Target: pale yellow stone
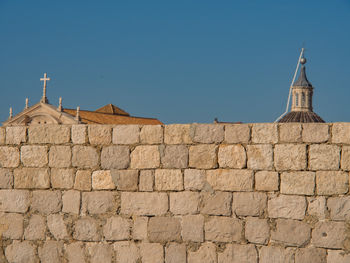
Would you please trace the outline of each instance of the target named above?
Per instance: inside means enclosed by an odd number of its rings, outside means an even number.
[[[134,240],[147,240],[148,236],[147,235],[147,230],[149,217],[134,217],[134,222],[132,232],[132,236]]]
[[[140,135],[140,140],[142,144],[159,144],[163,142],[163,127],[160,125],[144,125],[141,130]]]
[[[167,212],[169,207],[168,202],[168,195],[165,193],[158,193],[136,192],[121,192],[121,213],[129,215],[146,215],[150,216],[155,215],[163,215]]]
[[[279,177],[277,172],[267,171],[259,171],[255,173],[255,189],[259,191],[278,191],[279,189]]]
[[[215,190],[226,191],[249,191],[253,189],[253,172],[250,170],[234,170],[219,169],[215,170],[207,170],[206,173],[207,181],[211,187]]]
[[[183,178],[181,170],[169,169],[157,169],[159,170],[155,170],[155,189],[159,191],[166,191],[183,190]]]
[[[234,192],[233,195],[232,208],[232,212],[234,215],[241,216],[261,216],[266,208],[267,204],[267,197],[265,193],[255,192]]]
[[[112,170],[111,173],[112,178],[114,183],[118,190],[125,191],[136,191],[138,188],[138,170]]]
[[[161,155],[161,159],[162,167],[165,168],[187,168],[188,166],[188,149],[186,146],[182,145],[168,145],[164,148],[164,150],[162,146]]]
[[[164,256],[163,247],[161,244],[155,243],[141,243],[140,248],[141,262],[144,263],[154,263],[158,262],[160,263],[164,262]]]
[[[172,217],[152,217],[149,219],[148,228],[148,237],[150,242],[156,242],[160,243],[172,241],[181,241],[181,226],[180,221],[178,218]]]
[[[223,141],[224,137],[224,126],[220,124],[192,124],[191,128],[193,142],[200,143],[219,143]]]
[[[73,188],[74,183],[74,179],[75,173],[74,169],[60,169],[52,168],[51,171],[51,182],[52,188],[66,189],[70,189]]]
[[[21,147],[21,161],[25,167],[43,167],[47,165],[48,163],[48,150],[47,146],[34,146],[26,145]]]
[[[328,210],[330,211],[330,218],[333,220],[350,220],[350,197],[348,196],[342,196],[340,197],[332,197],[328,198],[327,203]]]
[[[80,206],[80,200],[81,200],[80,196],[80,192],[75,190],[71,190],[64,192],[62,198],[62,204],[63,202],[62,211],[64,213],[69,213],[78,215],[79,214]]]
[[[203,242],[204,240],[204,216],[202,215],[186,215],[188,216],[183,216],[181,222],[182,230],[181,234],[184,241],[197,242]]]
[[[88,135],[90,144],[95,145],[103,145],[110,144],[112,140],[112,136],[111,131],[112,133],[112,127],[107,125],[89,125],[88,128]]]
[[[285,172],[281,174],[281,187],[280,192],[283,194],[308,195],[312,195],[314,194],[315,186],[315,173],[313,172],[307,172],[301,171],[299,172]]]
[[[110,241],[127,240],[130,238],[131,221],[129,219],[125,219],[119,216],[114,216],[107,219],[106,223],[103,228],[103,232],[105,239]]]
[[[279,132],[280,142],[285,142],[289,143],[296,142],[301,142],[302,137],[301,133],[302,131],[302,127],[300,123],[280,123],[279,126]]]
[[[344,249],[344,242],[347,237],[347,233],[346,222],[323,221],[319,221],[315,226],[312,232],[312,238],[311,242],[313,246],[326,248],[337,249]]]
[[[287,263],[295,263],[294,258],[294,251],[290,248],[285,248],[277,246],[262,246],[260,250],[259,263]]]
[[[96,148],[89,146],[80,146],[78,145],[73,147],[72,154],[72,164],[74,167],[83,168],[93,168],[97,167],[99,158],[99,156]]]
[[[185,192],[180,192],[170,193],[170,211],[175,215],[195,214],[198,212],[199,208],[199,193],[195,192],[187,191],[183,191]]]
[[[258,262],[258,258],[257,251],[254,245],[250,244],[246,245],[234,244],[228,244],[225,249],[222,253],[218,253],[218,262],[221,263],[256,263]]]
[[[35,246],[30,243],[32,242],[26,241],[14,241],[14,242],[6,247],[5,252],[6,257],[8,261],[3,261],[5,262],[22,263],[36,263],[39,261],[36,255],[36,250]]]
[[[66,225],[64,221],[63,216],[59,214],[52,214],[47,216],[47,222],[48,228],[52,235],[58,240],[63,239],[67,239],[69,238]]]
[[[183,244],[174,243],[170,243],[165,249],[165,263],[179,263],[186,262],[186,246],[183,242]]]
[[[350,262],[350,254],[346,254],[344,251],[340,250],[327,250],[327,262],[330,263],[346,263]]]
[[[225,127],[225,143],[248,143],[250,139],[250,129],[248,125],[249,124],[226,124]]]
[[[209,241],[222,242],[227,242],[240,241],[242,237],[242,223],[239,219],[227,217],[220,217],[214,216],[216,217],[210,217],[205,223],[205,239]]]
[[[113,144],[134,144],[139,143],[140,139],[140,127],[137,125],[118,125],[113,128]]]
[[[65,251],[67,256],[68,262],[73,263],[85,263],[85,259],[84,252],[83,243],[78,241],[79,242],[73,242],[65,246]]]
[[[206,169],[215,168],[217,167],[217,146],[212,144],[204,144],[200,145],[190,146],[189,151],[189,167],[192,168]]]
[[[285,219],[276,219],[276,230],[271,230],[271,240],[277,243],[281,243],[287,246],[302,246],[308,242],[311,236],[311,227],[307,224],[303,222],[297,220]]]
[[[39,215],[31,215],[24,233],[24,239],[27,240],[43,240],[45,239],[46,229],[46,221],[44,217]]]
[[[305,197],[300,196],[284,195],[280,195],[280,196],[272,198],[268,201],[268,217],[273,218],[278,218],[297,219],[301,220],[305,217],[306,207],[306,202]]]
[[[139,169],[158,168],[160,165],[160,155],[158,146],[154,145],[155,146],[151,145],[147,146],[136,146],[134,150],[132,151],[131,156],[131,160],[130,167],[133,169]]]
[[[87,142],[88,141],[87,136],[87,126],[85,125],[72,125],[71,131],[72,143],[75,144],[83,144]]]
[[[331,145],[322,144],[318,145],[311,145],[309,149],[309,168],[312,170],[337,170],[339,169],[340,161],[340,150],[339,146],[335,145]]]
[[[98,171],[94,171],[92,174],[92,188],[95,190],[111,189],[115,189],[115,185],[112,178],[111,173],[111,171],[107,170],[102,170]]]
[[[74,189],[84,191],[90,191],[91,189],[91,176],[92,178],[91,171],[89,170],[78,170],[76,173],[75,181],[74,185]]]
[[[6,144],[5,143],[5,137],[6,135],[5,128],[0,127],[0,145]]]
[[[214,243],[206,242],[207,243],[202,243],[200,247],[197,251],[189,251],[188,256],[188,263],[217,263],[217,260],[216,247]]]
[[[319,196],[317,197],[309,197],[307,198],[308,204],[308,214],[317,218],[320,220],[324,220],[326,217],[327,212],[326,203],[326,198],[323,196]]]
[[[339,143],[350,144],[350,123],[333,123],[332,128],[332,142],[335,143]]]
[[[246,167],[246,155],[245,148],[241,145],[237,144],[239,145],[220,145],[218,153],[218,162],[220,167],[225,168],[237,168],[241,169]]]
[[[256,123],[258,124],[253,124],[252,129],[252,142],[255,143],[277,143],[278,141],[278,137],[277,124],[269,123]]]
[[[49,188],[50,186],[50,180],[49,173],[48,169],[44,168],[19,168],[14,171],[14,187],[17,188],[33,188],[42,189]]]
[[[34,144],[39,143],[59,144],[68,143],[70,140],[70,126],[62,125],[36,125],[28,127],[28,132],[29,142]]]
[[[139,191],[153,191],[154,179],[154,171],[150,170],[142,170],[140,171],[139,184]]]
[[[61,168],[67,168],[71,166],[71,157],[72,155],[70,146],[51,146],[49,153],[49,165],[50,167]]]
[[[231,209],[232,193],[228,192],[221,192],[215,191],[217,192],[209,193],[211,192],[206,192],[202,193],[201,204],[200,212],[203,214],[214,215],[221,215],[230,216],[231,214]]]
[[[0,223],[1,227],[0,236],[3,239],[21,239],[23,234],[23,215],[19,214],[11,213],[1,213],[0,216]]]
[[[7,168],[13,168],[18,166],[19,164],[19,160],[20,156],[18,148],[14,147],[0,147],[0,167]]]
[[[30,204],[30,198],[29,191],[25,190],[0,190],[0,212],[24,213],[27,211]]]
[[[316,190],[318,195],[325,195],[344,194],[348,192],[349,184],[348,173],[347,173],[340,171],[317,171],[316,174]]]
[[[6,144],[14,144],[18,145],[24,142],[26,142],[26,127],[24,126],[9,126],[11,127],[6,127]]]
[[[0,168],[0,188],[13,188],[13,174],[11,170],[10,169],[6,169]]]
[[[350,171],[350,146],[342,146],[341,159],[341,169],[348,171]]]
[[[184,186],[186,190],[202,190],[204,187],[206,183],[206,177],[205,170],[190,169],[186,169],[185,171],[184,169]]]
[[[268,144],[262,144],[260,145],[248,145],[247,148],[247,156],[248,160],[247,165],[248,169],[261,170],[272,170],[273,168],[273,152],[272,145]]]
[[[164,131],[164,140],[165,144],[191,144],[192,140],[190,136],[190,127],[192,127],[188,124],[172,124],[170,125],[166,125]]]
[[[304,123],[303,125],[303,129],[302,134],[303,142],[312,143],[319,143],[328,141],[329,137],[329,128],[328,124],[320,123]]]
[[[122,241],[118,242],[114,242],[113,246],[116,253],[116,262],[125,263],[135,263],[139,262],[140,258],[140,253],[138,248],[134,242],[126,241]]]
[[[291,144],[279,144],[275,146],[274,151],[274,162],[276,170],[303,170],[305,169],[307,165],[306,156],[306,145],[300,145],[302,144],[297,145]]]
[[[245,229],[245,238],[251,243],[262,244],[266,245],[268,242],[270,234],[270,228],[267,219],[262,219],[255,217],[248,217],[246,218]]]

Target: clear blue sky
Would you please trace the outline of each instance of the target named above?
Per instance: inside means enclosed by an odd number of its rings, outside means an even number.
[[[350,121],[350,108],[348,104],[350,96],[350,0],[304,1],[300,0],[252,1],[242,0],[228,1],[188,0],[166,1],[65,1],[32,1],[0,0],[0,121],[7,120],[9,106],[14,107],[14,113],[22,111],[27,96],[31,104],[38,102],[42,94],[42,86],[39,79],[46,71],[52,80],[48,85],[48,98],[52,104],[57,104],[59,96],[63,96],[63,105],[68,108],[96,109],[110,102],[136,116],[155,117],[166,123],[212,122],[216,116],[221,121],[272,122],[284,111],[289,87],[301,47],[305,42],[308,78],[314,86],[314,110],[328,122]]]

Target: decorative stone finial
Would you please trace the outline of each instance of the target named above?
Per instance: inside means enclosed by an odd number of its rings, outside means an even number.
[[[25,109],[28,109],[29,100],[30,99],[26,98],[25,103]]]
[[[12,107],[10,107],[9,112],[9,119],[12,119],[13,117],[13,112]]]
[[[46,91],[47,81],[50,81],[50,78],[47,78],[47,73],[44,73],[44,78],[39,78],[41,79],[39,80],[44,82],[43,89],[43,96],[41,100],[42,103],[48,103],[48,100],[46,96]]]
[[[76,115],[75,119],[79,122],[81,121],[80,114],[80,107],[78,106],[76,111]]]
[[[63,109],[62,104],[62,96],[61,98],[60,96],[59,101],[58,111],[62,112]]]

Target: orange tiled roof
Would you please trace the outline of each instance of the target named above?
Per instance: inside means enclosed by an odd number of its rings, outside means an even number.
[[[120,115],[129,116],[131,115],[127,112],[116,106],[112,104],[108,104],[100,108],[95,111],[96,112],[106,113]]]

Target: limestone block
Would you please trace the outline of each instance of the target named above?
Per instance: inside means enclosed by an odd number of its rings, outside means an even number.
[[[118,125],[113,128],[113,144],[134,144],[139,143],[140,139],[140,129],[138,125]]]
[[[119,242],[115,242],[113,245],[116,257],[116,262],[123,263],[135,263],[140,262],[140,253],[138,248],[135,243],[128,241],[123,241]]]
[[[90,262],[93,263],[112,263],[112,259],[113,255],[112,247],[107,243],[108,244],[102,243],[87,243],[86,246],[87,250],[90,255]]]
[[[251,243],[261,244],[265,245],[268,243],[270,234],[270,230],[269,225],[267,221],[267,219],[260,219],[256,217],[248,217],[246,218],[245,229],[245,238]]]
[[[134,217],[134,222],[133,227],[132,236],[134,240],[147,240],[147,233],[148,221],[148,217]]]
[[[314,216],[320,220],[324,220],[326,217],[327,208],[326,207],[326,200],[324,196],[319,196],[317,197],[307,197],[308,205],[308,214],[312,216]]]
[[[327,262],[330,263],[346,263],[350,262],[350,254],[346,254],[341,250],[328,250],[327,253]]]
[[[290,143],[297,142],[301,142],[302,137],[301,133],[302,131],[302,127],[300,123],[280,123],[279,126],[279,141],[283,143]]]
[[[308,195],[312,195],[314,194],[315,184],[315,173],[313,172],[307,172],[301,171],[299,172],[283,172],[281,175],[281,187],[280,192],[283,194]]]
[[[71,151],[70,146],[51,146],[49,153],[49,165],[50,167],[59,168],[67,168],[71,166],[71,158],[72,154]]]
[[[17,188],[31,188],[42,189],[49,188],[50,186],[50,182],[49,173],[48,169],[44,168],[19,168],[14,171],[14,187]]]
[[[46,227],[45,220],[43,216],[33,214],[30,218],[27,226],[24,232],[24,239],[29,240],[43,240],[45,239]]]
[[[30,202],[29,191],[25,190],[0,190],[0,212],[25,213],[28,209]]]
[[[235,192],[234,194],[233,192],[232,210],[233,214],[234,214],[238,216],[261,216],[266,208],[267,202],[267,197],[265,193],[255,192]]]
[[[4,145],[5,143],[5,139],[6,133],[5,132],[5,128],[1,127],[0,128],[0,145]]]
[[[219,143],[223,141],[224,137],[224,126],[220,124],[193,124],[191,128],[192,138],[193,142],[200,143]]]
[[[8,188],[12,188],[13,186],[13,175],[12,171],[8,169],[4,169],[0,168],[0,190],[1,188],[5,189]]]
[[[43,167],[47,165],[48,163],[48,150],[47,146],[36,146],[26,145],[21,147],[21,161],[25,167]]]
[[[82,242],[72,242],[74,243],[67,244],[65,247],[66,254],[67,256],[68,262],[73,263],[83,263],[87,262],[85,260],[83,244]]]
[[[36,125],[32,126],[29,126],[28,131],[29,143],[34,144],[39,144],[43,143],[52,144],[61,144],[70,142],[70,126],[62,125]]]
[[[94,218],[90,217],[84,217],[79,219],[75,222],[73,236],[74,239],[84,241],[96,241],[100,240],[100,236],[98,228],[98,223]]]
[[[72,125],[71,130],[71,135],[72,143],[75,144],[83,144],[87,143],[87,126],[85,125]]]
[[[157,169],[159,170],[155,170],[155,189],[158,191],[170,191],[183,190],[183,176],[181,170],[169,169]]]
[[[141,243],[140,248],[141,262],[143,263],[147,263],[164,262],[164,256],[163,247],[161,244],[155,243]]]
[[[273,246],[264,246],[260,248],[259,259],[259,263],[294,263],[294,251],[289,248],[286,249],[281,247]]]
[[[255,143],[273,143],[273,144],[278,142],[278,137],[277,124],[269,123],[256,123],[258,124],[253,124],[252,129],[252,142]]]
[[[300,145],[288,144],[279,144],[275,146],[274,153],[274,162],[276,170],[303,170],[305,169],[307,165],[306,156],[306,145],[298,144]]]
[[[332,143],[339,143],[350,144],[350,123],[333,123],[332,130]]]
[[[62,210],[63,213],[67,213],[79,215],[80,205],[80,191],[70,190],[63,193],[62,200],[63,205]]]
[[[278,243],[281,243],[288,246],[301,246],[305,244],[309,241],[311,232],[311,227],[307,224],[303,222],[295,220],[287,219],[276,219],[276,230],[271,230],[271,240]]]
[[[6,127],[6,144],[13,144],[18,145],[24,142],[26,142],[26,126],[8,126],[10,127]]]
[[[52,214],[47,216],[47,225],[49,230],[54,237],[55,239],[59,240],[64,239],[68,239],[69,237],[65,223],[63,219],[63,216],[59,214]]]
[[[165,248],[165,263],[181,263],[186,262],[186,248],[185,244],[171,243]]]
[[[163,168],[186,168],[188,165],[188,149],[186,146],[182,145],[169,145],[165,147],[165,148],[161,153],[161,161]]]
[[[203,145],[198,145],[190,146],[189,151],[189,167],[191,168],[208,169],[217,167],[217,146],[212,144],[201,144]]]
[[[192,127],[188,124],[172,124],[170,125],[166,125],[164,131],[164,140],[165,144],[191,144],[192,140],[190,136],[190,127]]]
[[[242,224],[241,220],[234,218],[227,217],[223,217],[211,216],[205,223],[205,239],[209,241],[222,242],[227,242],[240,241],[242,238]]]
[[[250,129],[248,125],[249,124],[226,124],[225,127],[225,143],[248,143],[250,139]]]
[[[328,208],[330,212],[330,218],[333,220],[350,220],[350,196],[345,196],[341,197],[332,197],[328,198],[327,205]]]
[[[121,213],[131,215],[146,215],[150,216],[155,215],[161,215],[165,214],[168,210],[168,196],[166,193],[162,193],[132,192],[121,192]]]
[[[170,193],[170,212],[171,212],[175,215],[195,214],[198,212],[199,208],[199,193],[195,192],[187,191],[183,191],[185,192],[180,192]]]
[[[259,191],[278,191],[279,189],[279,177],[277,172],[267,171],[259,171],[255,173],[255,189]]]
[[[90,191],[92,186],[91,179],[92,178],[91,171],[89,170],[78,170],[76,173],[74,187],[74,189],[84,191]]]
[[[253,171],[249,170],[236,170],[219,169],[215,170],[207,170],[206,173],[207,181],[211,187],[215,190],[224,191],[249,191],[253,190]]]
[[[211,193],[207,192],[202,194],[202,199],[200,211],[202,214],[215,215],[221,215],[230,216],[231,214],[231,206],[232,194],[228,192],[215,192]]]
[[[337,170],[339,169],[340,161],[340,148],[335,145],[331,145],[321,144],[319,145],[311,145],[309,149],[309,168],[312,170]]]
[[[326,248],[337,249],[341,249],[344,247],[343,243],[345,240],[347,236],[347,231],[346,227],[345,222],[323,221],[324,222],[317,222],[312,232],[312,242],[313,246],[317,247]]]
[[[39,257],[42,263],[58,263],[62,262],[63,254],[63,242],[48,240],[47,242],[46,240],[42,247],[39,247],[38,251]]]
[[[273,168],[273,152],[272,145],[268,144],[264,144],[262,145],[248,145],[247,148],[247,155],[248,159],[247,164],[248,169],[261,170],[272,170]]]
[[[14,147],[10,147],[4,146],[6,147],[0,147],[0,167],[7,168],[14,168],[18,166],[19,164],[19,157],[20,157],[18,148]]]
[[[101,157],[101,167],[104,169],[123,169],[128,168],[130,161],[130,151],[128,146],[106,146],[102,148]]]
[[[181,226],[180,221],[178,218],[170,217],[152,217],[149,219],[148,228],[148,235],[150,242],[159,242],[159,243],[171,241],[181,241]]]
[[[185,171],[184,169],[184,184],[185,190],[199,190],[199,191],[203,189],[206,183],[206,177],[205,170],[190,169],[186,169]]]
[[[218,262],[221,263],[257,263],[258,261],[258,255],[255,246],[250,244],[246,245],[232,244],[228,244],[225,249],[222,253],[218,253]]]
[[[226,168],[236,168],[240,169],[246,167],[246,155],[245,148],[241,145],[220,145],[218,153],[218,159],[219,167]]]
[[[105,145],[110,144],[112,140],[112,136],[111,131],[112,131],[112,127],[107,125],[89,125],[88,127],[88,131],[89,143],[93,145]]]
[[[188,216],[183,216],[181,219],[182,232],[181,233],[183,241],[196,242],[203,242],[204,240],[204,216],[202,215],[186,215]]]
[[[163,127],[160,125],[144,125],[141,130],[140,135],[140,142],[143,144],[159,144],[163,143]]]
[[[72,159],[72,164],[74,167],[81,168],[93,168],[97,166],[98,165],[99,157],[97,150],[93,147],[89,146],[82,146],[78,145],[73,147],[72,154],[73,152]]]
[[[350,146],[342,146],[341,161],[341,169],[348,171],[350,171]]]
[[[61,209],[62,204],[61,199],[61,192],[59,191],[51,191],[40,190],[36,191],[33,191],[32,196],[32,201],[31,208],[33,211],[37,211],[42,214],[46,214],[46,215],[54,213],[58,213]]]
[[[51,171],[51,184],[52,188],[65,189],[69,189],[73,188],[74,183],[75,173],[74,169],[62,169],[52,168]]]
[[[117,210],[119,206],[119,202],[117,199],[117,193],[109,191],[97,191],[93,192],[83,192],[82,195],[82,211],[86,213],[87,212],[90,214],[98,214],[111,213],[115,213]]]
[[[97,171],[94,171],[92,174],[92,186],[93,190],[94,190],[115,189],[115,185],[112,178],[111,171],[109,170],[101,170]]]
[[[302,136],[303,142],[312,143],[316,143],[327,142],[329,138],[329,128],[328,124],[322,123],[304,123],[303,126]]]
[[[130,167],[133,169],[139,169],[158,168],[160,165],[160,155],[158,146],[154,145],[151,145],[147,146],[136,146],[134,150],[132,151],[131,156],[131,160]]]
[[[37,263],[38,259],[36,255],[35,247],[28,241],[13,241],[12,245],[7,246],[5,250],[5,255],[8,262],[15,263]]]
[[[305,197],[299,196],[280,195],[280,196],[272,198],[268,201],[268,216],[271,218],[278,218],[297,219],[302,220],[305,216],[306,206],[306,202]]]
[[[124,240],[128,240],[130,237],[131,224],[130,220],[122,218],[123,217],[118,216],[114,216],[109,218],[108,218],[106,223],[103,228],[103,233],[106,240],[111,241]]]
[[[199,249],[196,251],[195,252],[189,251],[188,256],[188,263],[204,263],[202,262],[209,263],[217,263],[216,247],[214,243],[210,243],[208,242],[206,243],[202,243]]]
[[[142,170],[140,171],[139,184],[139,191],[153,191],[154,179],[154,171],[150,170]]]
[[[1,213],[0,216],[0,224],[1,228],[0,233],[0,237],[2,240],[5,239],[21,239],[23,234],[23,215],[14,213]]]
[[[338,171],[317,171],[316,174],[316,183],[317,187],[316,187],[318,196],[319,195],[327,195],[340,194],[344,194],[348,192],[348,174],[344,172]]]
[[[137,191],[138,187],[138,170],[112,170],[111,173],[112,178],[114,183],[118,190],[125,191]]]
[[[326,249],[314,248],[310,247],[312,248],[301,248],[296,251],[295,258],[295,262],[298,263],[308,263],[312,262],[315,263],[325,263],[327,262],[326,255]]]

